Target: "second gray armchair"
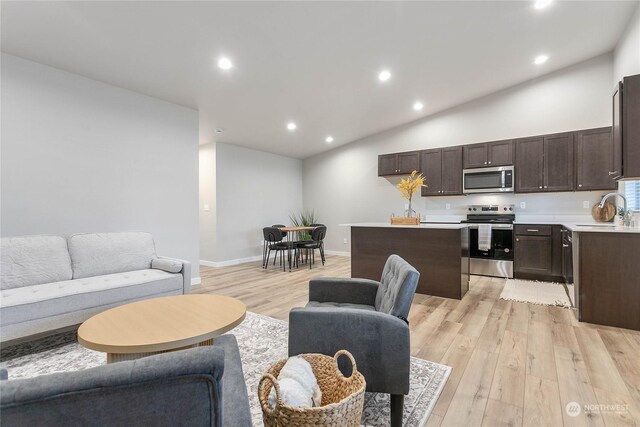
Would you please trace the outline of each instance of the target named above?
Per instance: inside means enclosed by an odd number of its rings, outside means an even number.
[[[391,394],[391,426],[401,426],[404,395],[409,392],[410,352],[410,334],[407,320],[419,278],[419,272],[397,255],[391,255],[385,265],[380,282],[364,279],[336,278],[323,278],[311,280],[309,284],[309,301],[306,307],[292,309],[289,318],[289,356],[305,353],[319,353],[332,355],[341,349],[346,349],[354,355],[360,372],[364,375],[367,383],[367,391]]]

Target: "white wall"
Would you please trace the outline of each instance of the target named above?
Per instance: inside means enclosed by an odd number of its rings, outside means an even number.
[[[216,260],[216,144],[214,143],[200,145],[199,162],[199,198],[200,200],[199,213],[200,256],[202,260]]]
[[[640,4],[636,9],[634,14],[631,18],[628,25],[623,34],[614,52],[614,69],[613,71],[614,85],[625,76],[640,74]]]
[[[607,54],[559,71],[392,130],[377,134],[304,160],[303,171],[304,207],[316,209],[320,221],[328,225],[326,245],[328,250],[349,251],[350,245],[342,242],[350,236],[348,228],[337,226],[341,223],[368,221],[387,221],[391,213],[402,214],[405,205],[394,185],[398,180],[377,177],[377,155],[385,153],[473,143],[611,125],[610,99],[612,88],[612,54]],[[561,193],[550,195],[465,196],[417,198],[413,204],[420,213],[429,215],[454,214],[463,215],[465,205],[487,202],[519,204],[522,200],[526,202],[526,209],[518,209],[519,216],[554,212],[560,215],[589,214],[589,209],[581,208],[584,200],[594,205],[601,192]],[[446,203],[452,208],[446,211]]]
[[[193,264],[193,276],[198,277],[198,117],[195,111],[2,53],[1,146],[1,236],[36,234],[67,235],[80,232],[103,232],[133,230],[147,231],[154,234],[158,254],[190,260]]]
[[[213,253],[211,247],[203,248],[203,254],[214,255],[213,259],[203,258],[206,264],[217,265],[262,255],[262,228],[277,223],[290,224],[289,215],[300,211],[302,207],[302,161],[300,160],[222,143],[216,143],[215,148],[215,213],[216,223]],[[206,144],[201,149],[201,160],[204,152],[214,144]],[[201,194],[201,212],[205,198],[212,196]],[[209,234],[201,235],[201,240],[210,238]],[[201,169],[201,175],[210,173]],[[213,244],[209,240],[206,245]]]

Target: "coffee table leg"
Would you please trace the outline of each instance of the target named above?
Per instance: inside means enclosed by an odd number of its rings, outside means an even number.
[[[108,364],[112,363],[137,359],[153,355],[182,350],[190,348],[205,346],[212,346],[214,342],[214,338],[212,338],[194,345],[163,351],[140,353],[107,353],[107,362]]]

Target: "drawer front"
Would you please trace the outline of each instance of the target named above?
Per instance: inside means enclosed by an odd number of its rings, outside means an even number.
[[[516,235],[527,235],[548,236],[552,235],[552,225],[534,225],[536,224],[528,225],[524,225],[515,225],[515,231]]]

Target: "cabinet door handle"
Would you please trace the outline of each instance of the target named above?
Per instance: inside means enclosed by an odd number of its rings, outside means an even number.
[[[582,187],[582,184],[578,184],[578,187]]]
[[[489,160],[488,164],[492,164],[491,160],[490,162]]]
[[[518,238],[516,238],[516,242],[519,242],[521,240]]]
[[[527,229],[527,232],[539,232],[539,230],[537,229]]]
[[[564,244],[563,243],[562,247],[566,248],[570,246],[568,244]]]
[[[540,186],[539,185],[539,189],[542,189],[544,187]]]
[[[485,160],[484,164],[487,165],[487,162]]]
[[[608,172],[609,176],[612,176],[618,174],[618,171],[612,171]]]

